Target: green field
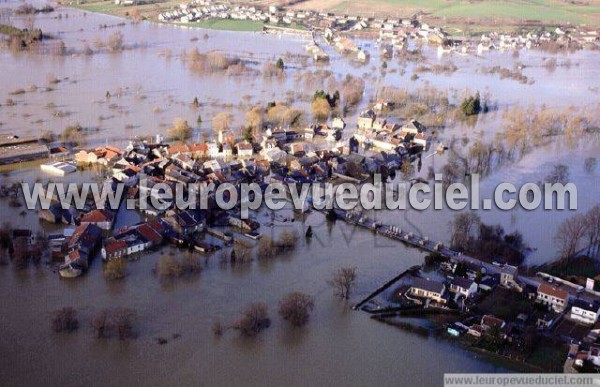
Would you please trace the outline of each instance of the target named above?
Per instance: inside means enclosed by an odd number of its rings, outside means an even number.
[[[249,20],[216,19],[211,20],[205,20],[196,22],[188,23],[178,23],[178,25],[203,28],[217,30],[242,31],[258,32],[261,31],[264,24],[261,22]]]
[[[476,0],[470,1],[452,0],[344,0],[339,2],[331,1],[332,10],[336,12],[346,12],[350,13],[356,10],[366,11],[370,9],[373,13],[389,14],[395,16],[408,16],[419,11],[427,12],[430,17],[460,19],[497,19],[518,21],[533,20],[545,22],[585,24],[596,25],[600,24],[600,1],[590,1],[574,4],[565,0]]]
[[[118,5],[114,4],[114,2],[102,1],[104,2],[92,2],[88,3],[82,2],[76,6],[74,3],[73,7],[92,12],[112,14],[120,8],[122,9],[125,8]]]

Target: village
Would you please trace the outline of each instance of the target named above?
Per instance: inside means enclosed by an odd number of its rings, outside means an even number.
[[[341,52],[355,56],[358,61],[367,62],[369,53],[352,40],[352,37],[375,38],[383,56],[391,58],[395,51],[399,53],[408,48],[412,42],[422,42],[437,46],[439,54],[457,53],[462,55],[471,54],[480,55],[489,50],[512,51],[521,49],[542,48],[550,49],[557,47],[572,49],[596,46],[600,36],[595,28],[575,26],[557,27],[553,30],[515,34],[491,32],[473,36],[448,33],[441,28],[429,25],[420,21],[417,14],[406,18],[373,18],[303,10],[297,11],[278,6],[270,6],[264,9],[256,6],[231,4],[205,0],[182,3],[175,9],[158,14],[158,22],[185,24],[203,20],[247,20],[264,23],[263,30],[267,32],[284,33],[310,34],[313,41],[305,47],[316,62],[329,60],[329,56],[318,43],[317,34],[321,35],[325,41]]]
[[[250,244],[261,238],[260,222],[241,218],[239,206],[226,212],[208,204],[213,210],[181,210],[169,204],[161,209],[152,205],[153,185],[160,183],[184,185],[189,192],[213,184],[231,183],[238,187],[242,183],[259,183],[263,189],[271,182],[298,183],[314,183],[330,181],[344,181],[360,184],[376,173],[382,173],[385,178],[393,177],[400,168],[411,168],[423,152],[430,151],[435,133],[413,119],[402,125],[377,118],[377,112],[392,108],[386,101],[378,101],[373,107],[361,112],[357,118],[357,128],[354,134],[348,133],[346,121],[339,117],[333,118],[330,123],[312,124],[303,130],[267,127],[259,139],[237,136],[233,131],[223,130],[211,141],[200,143],[175,142],[167,143],[161,135],[143,139],[134,139],[123,149],[110,145],[78,150],[59,143],[51,144],[32,138],[6,137],[0,147],[7,155],[3,160],[4,165],[41,160],[40,170],[46,175],[66,177],[77,170],[93,168],[98,180],[108,182],[113,189],[119,183],[127,187],[125,198],[135,202],[143,222],[114,229],[117,219],[127,211],[122,203],[118,209],[98,208],[90,193],[83,209],[74,209],[54,195],[49,209],[39,209],[39,218],[44,224],[69,226],[61,233],[48,234],[46,243],[54,258],[65,261],[57,270],[63,278],[79,277],[89,266],[90,260],[100,251],[103,260],[138,256],[146,251],[168,243],[206,253],[234,244],[240,238]],[[13,230],[30,236],[27,244],[31,256],[40,249],[40,243],[29,230]],[[140,175],[147,178],[147,188],[139,185]],[[27,255],[27,249],[18,253]],[[142,206],[140,200],[148,201]]]
[[[358,114],[354,131],[348,130],[345,120],[337,116],[328,123],[313,124],[302,130],[266,127],[260,138],[240,137],[228,130],[220,131],[213,140],[201,143],[167,142],[159,135],[143,139],[132,139],[124,149],[111,145],[100,146],[90,149],[72,150],[61,144],[44,144],[32,138],[6,137],[0,149],[6,155],[3,164],[41,159],[40,170],[49,176],[67,176],[79,169],[100,168],[100,178],[112,184],[125,183],[127,200],[136,200],[143,221],[115,228],[116,219],[127,214],[123,204],[116,210],[95,207],[91,196],[83,210],[65,207],[56,196],[48,210],[39,210],[40,222],[64,226],[62,233],[36,234],[32,230],[16,229],[12,231],[12,252],[20,257],[40,255],[43,250],[49,251],[54,259],[63,262],[56,268],[61,277],[68,279],[84,274],[96,256],[106,262],[118,259],[136,259],[167,244],[205,254],[238,244],[252,247],[273,224],[240,218],[239,205],[227,211],[211,205],[209,210],[186,210],[168,206],[159,209],[151,205],[148,195],[141,195],[138,178],[143,175],[148,177],[150,191],[154,183],[183,184],[193,190],[211,184],[256,182],[263,187],[272,182],[296,183],[338,181],[360,184],[376,173],[392,179],[396,172],[419,162],[423,153],[444,153],[444,145],[437,142],[435,132],[413,119],[403,123],[388,122],[383,112],[394,107],[386,101],[380,100]],[[600,333],[600,293],[594,291],[594,280],[589,280],[586,288],[544,273],[538,273],[533,277],[520,275],[517,267],[498,261],[488,262],[469,257],[425,237],[373,221],[360,214],[336,210],[328,216],[430,253],[423,268],[415,267],[395,278],[357,304],[355,308],[371,313],[375,319],[429,336],[430,329],[403,323],[404,316],[434,317],[436,327],[434,331],[474,348],[532,366],[530,359],[540,347],[566,359],[564,372],[576,372],[600,367],[600,346],[596,343]],[[139,202],[143,196],[149,201],[143,207]],[[568,354],[560,351],[570,343]],[[538,369],[549,369],[537,364]]]
[[[600,320],[600,293],[595,288],[595,280],[589,279],[584,287],[542,272],[529,276],[522,274],[518,267],[496,260],[489,262],[479,261],[450,250],[439,244],[427,248],[422,241],[412,242],[406,237],[407,244],[430,251],[423,266],[412,267],[386,283],[357,304],[355,308],[369,313],[373,319],[425,336],[442,337],[471,350],[511,362],[525,369],[549,372],[597,372],[600,366]],[[391,230],[397,234],[403,231]],[[384,233],[389,237],[389,229]]]

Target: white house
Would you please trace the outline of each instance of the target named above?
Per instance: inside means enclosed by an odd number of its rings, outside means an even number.
[[[251,158],[253,155],[253,149],[252,144],[251,144],[247,142],[241,142],[237,144],[236,145],[237,153],[237,157],[240,159]]]
[[[550,307],[555,311],[559,313],[563,312],[566,308],[568,303],[568,292],[564,290],[553,287],[546,283],[541,283],[538,287],[538,292],[536,302],[541,303]]]
[[[412,286],[409,290],[410,295],[433,300],[440,303],[445,303],[445,299],[443,298],[443,294],[445,290],[445,285],[441,282],[419,278],[416,278],[413,282]]]
[[[592,325],[597,321],[600,310],[600,305],[596,302],[589,302],[579,299],[574,301],[571,311],[570,315],[571,319],[587,324]]]
[[[449,291],[457,294],[462,295],[467,298],[470,297],[476,293],[478,289],[478,285],[473,281],[466,278],[456,277],[450,282]]]
[[[500,284],[506,287],[511,287],[515,284],[515,280],[517,276],[517,267],[510,265],[504,264],[500,269]]]
[[[332,121],[332,128],[338,130],[342,130],[345,128],[346,124],[343,119],[339,117],[335,117]]]

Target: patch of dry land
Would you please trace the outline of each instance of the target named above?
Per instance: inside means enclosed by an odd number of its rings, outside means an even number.
[[[566,23],[596,25],[600,25],[600,0],[584,1],[544,0],[478,0],[471,1],[449,0],[308,0],[296,3],[293,7],[297,9],[306,9],[347,14],[358,14],[366,16],[395,17],[407,17],[417,14],[423,14],[425,19],[436,20],[442,20],[446,23],[453,24],[512,25]],[[262,3],[279,3],[279,1],[273,0]]]

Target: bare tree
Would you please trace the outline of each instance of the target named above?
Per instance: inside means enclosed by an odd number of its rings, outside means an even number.
[[[124,340],[135,337],[134,330],[134,324],[136,317],[136,313],[134,310],[127,308],[117,308],[112,312],[111,321],[115,328],[117,332],[118,336],[120,340]]]
[[[589,157],[585,159],[584,164],[584,169],[586,173],[590,174],[594,173],[595,170],[597,165],[597,159],[594,157]]]
[[[586,234],[588,246],[588,255],[592,257],[596,256],[600,250],[600,204],[596,204],[591,210],[587,212],[585,216],[586,220]]]
[[[294,326],[299,327],[307,323],[310,317],[310,313],[314,308],[314,297],[301,292],[292,292],[285,296],[279,303],[279,315],[285,320],[289,321]]]
[[[109,37],[107,43],[107,45],[110,50],[114,52],[122,51],[124,47],[123,38],[123,34],[119,31],[114,31]]]
[[[134,329],[134,325],[136,317],[136,313],[134,310],[127,308],[116,308],[112,309],[104,309],[98,312],[92,320],[92,328],[94,329],[97,338],[109,338],[115,335],[121,340],[124,340],[135,337]]]
[[[559,247],[560,255],[560,259],[565,259],[572,258],[577,252],[580,247],[582,238],[583,238],[586,232],[587,224],[585,215],[581,214],[577,214],[562,222],[557,231],[554,238]]]
[[[455,216],[451,226],[451,246],[455,249],[465,251],[468,245],[469,241],[473,238],[476,231],[480,223],[481,223],[479,215],[473,212],[463,212]]]
[[[212,123],[213,127],[213,130],[217,132],[222,131],[228,130],[232,122],[233,118],[232,114],[227,112],[221,112],[214,116]]]
[[[199,273],[203,270],[198,256],[191,252],[187,252],[189,253],[184,254],[181,260],[181,266],[184,273],[191,273],[189,274]]]
[[[243,313],[241,319],[237,321],[234,327],[240,331],[245,336],[253,337],[270,326],[270,320],[268,316],[267,306],[263,303],[251,303]]]
[[[164,278],[169,278],[178,277],[183,274],[183,270],[181,266],[175,257],[171,255],[164,255],[159,258],[156,268],[156,271],[159,277]]]
[[[192,129],[189,125],[187,121],[181,118],[175,118],[173,124],[167,131],[169,138],[183,142],[192,136]]]
[[[213,322],[212,329],[213,333],[217,336],[221,336],[224,332],[224,327],[221,320],[219,319],[215,319]]]
[[[293,249],[296,245],[298,241],[298,235],[297,231],[293,231],[285,230],[280,233],[279,238],[277,244],[278,247],[284,250]]]
[[[103,309],[95,315],[91,322],[92,327],[94,330],[97,338],[104,338],[109,336],[110,325],[109,316],[110,318],[110,313],[108,309]]]
[[[54,312],[51,322],[52,328],[54,332],[71,332],[78,329],[79,325],[79,322],[77,318],[77,314],[75,309],[71,307],[65,307]]]
[[[264,115],[263,111],[261,107],[257,106],[248,111],[245,116],[245,125],[253,130],[261,130],[264,120]]]
[[[331,108],[327,99],[323,98],[316,98],[311,104],[311,109],[313,117],[317,120],[321,121],[326,120],[330,112]]]
[[[341,298],[348,299],[352,288],[356,279],[357,275],[357,267],[344,267],[339,269],[334,272],[331,278],[328,282],[329,285],[334,288],[335,293]]]
[[[116,258],[108,261],[106,265],[104,270],[104,274],[105,278],[113,280],[125,278],[126,274],[126,260],[123,258]]]
[[[267,236],[263,236],[259,241],[257,255],[258,253],[258,258],[271,258],[277,255],[277,247],[274,242],[271,238]]]
[[[555,184],[557,183],[564,184],[568,183],[569,177],[569,166],[562,164],[558,164],[553,167],[552,172],[546,177],[545,181],[548,183]]]
[[[415,171],[415,167],[414,166],[409,158],[406,158],[403,162],[400,169],[402,173],[404,180],[408,180],[413,176]]]

